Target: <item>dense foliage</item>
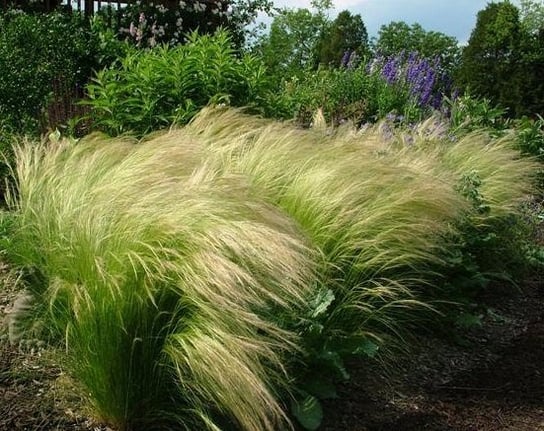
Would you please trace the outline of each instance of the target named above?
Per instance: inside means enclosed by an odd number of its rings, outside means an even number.
[[[93,42],[88,23],[77,15],[71,16],[59,13],[45,15],[20,13],[14,11],[0,16],[0,92],[0,121],[7,123],[17,130],[34,133],[40,130],[39,123],[46,122],[44,111],[50,99],[54,80],[62,81],[67,87],[84,86],[91,75],[93,69],[98,67],[96,46]]]
[[[431,61],[439,60],[443,68],[451,73],[458,63],[460,52],[458,42],[454,37],[448,36],[442,33],[433,31],[426,31],[417,23],[410,25],[404,22],[392,22],[382,26],[374,43],[374,50],[379,54],[383,56],[395,56],[402,52],[416,52],[420,55]]]
[[[488,98],[495,103],[508,108],[508,116],[513,117],[544,111],[544,96],[541,76],[544,63],[544,26],[535,31],[534,24],[523,25],[518,7],[507,1],[489,4],[484,10],[479,12],[476,26],[471,35],[468,45],[464,48],[458,78],[460,85],[467,87],[477,95]],[[525,19],[529,20],[531,15],[527,14]]]
[[[259,103],[266,88],[267,84],[262,63],[252,55],[237,56],[229,37],[225,32],[220,32],[213,36],[198,36],[195,32],[190,36],[187,44],[174,47],[162,46],[152,50],[145,51],[133,49],[115,65],[99,72],[88,87],[88,103],[92,109],[91,114],[95,127],[114,135],[130,131],[141,135],[151,131],[166,127],[174,123],[185,123],[203,107],[210,103],[227,103],[236,106],[251,106]]]
[[[118,37],[140,47],[151,47],[161,44],[167,44],[174,45],[187,42],[187,34],[195,31],[201,34],[212,34],[220,28],[230,31],[234,44],[239,48],[244,44],[247,38],[252,36],[253,31],[248,29],[248,25],[253,23],[259,13],[268,12],[273,4],[267,0],[233,0],[229,1],[221,0],[204,1],[194,0],[185,1],[133,2],[120,9],[112,8],[102,8],[98,14],[111,23]]]
[[[368,46],[368,36],[366,28],[360,15],[353,15],[348,11],[342,11],[336,18],[321,34],[317,50],[319,64],[327,66],[336,66],[347,63],[347,61],[342,62],[344,56],[348,53],[356,52],[361,57],[367,54]]]
[[[314,10],[304,8],[294,9],[283,9],[278,12],[271,25],[269,34],[261,36],[255,44],[254,49],[262,58],[270,73],[276,76],[295,76],[308,69],[312,69],[318,63],[318,48],[321,35],[329,25],[327,10],[331,7],[331,3],[327,1],[317,2],[313,1],[312,5]]]

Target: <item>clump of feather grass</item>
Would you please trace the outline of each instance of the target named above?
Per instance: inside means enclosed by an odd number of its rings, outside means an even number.
[[[39,308],[36,312],[55,338],[65,337],[68,370],[80,384],[96,415],[119,429],[164,429],[169,426],[216,429],[215,417],[230,417],[242,430],[271,430],[288,423],[273,393],[287,381],[282,369],[282,354],[296,347],[295,336],[264,317],[272,311],[293,310],[305,307],[305,296],[312,279],[314,257],[288,218],[249,193],[244,178],[234,175],[219,175],[212,167],[193,163],[200,150],[193,140],[178,143],[176,152],[168,145],[112,142],[108,145],[91,139],[74,146],[64,142],[53,145],[24,146],[17,149],[17,195],[9,200],[16,221],[12,230],[10,256],[21,265],[38,275],[29,287]]]
[[[468,206],[452,186],[451,177],[434,176],[430,161],[424,160],[417,166],[392,162],[380,156],[375,147],[384,142],[377,128],[370,129],[361,137],[348,128],[333,130],[321,127],[316,130],[300,130],[290,126],[243,115],[239,111],[210,109],[202,111],[184,130],[171,132],[169,139],[175,139],[175,134],[190,134],[206,141],[209,154],[206,158],[226,172],[246,175],[259,195],[291,216],[324,257],[321,269],[326,286],[333,289],[336,300],[327,317],[331,332],[350,334],[361,333],[379,340],[386,333],[396,332],[402,324],[399,315],[410,315],[410,310],[421,306],[413,295],[413,287],[427,283],[436,276],[433,269],[444,263],[440,257],[444,243],[441,238],[451,231],[453,223]]]
[[[379,340],[398,332],[415,310],[424,306],[414,292],[435,280],[439,269],[447,266],[448,238],[459,234],[460,221],[488,224],[458,188],[464,176],[476,171],[482,180],[480,190],[495,215],[510,214],[527,188],[531,163],[518,159],[504,140],[494,144],[474,133],[455,143],[428,133],[413,137],[410,146],[399,145],[399,140],[385,138],[379,126],[358,132],[348,128],[328,129],[317,117],[315,130],[304,130],[244,114],[237,110],[207,108],[186,127],[150,136],[137,146],[125,140],[112,141],[90,136],[74,147],[64,143],[51,146],[23,147],[18,150],[17,195],[9,201],[16,216],[9,249],[13,259],[29,270],[38,311],[55,337],[66,338],[70,372],[78,379],[98,415],[121,429],[145,429],[173,427],[220,429],[221,418],[227,417],[244,430],[273,430],[288,423],[275,397],[275,390],[288,385],[283,370],[287,356],[305,344],[290,330],[302,317],[311,314],[307,304],[320,293],[312,290],[315,286],[332,290],[335,299],[322,318],[324,340],[353,335]],[[507,179],[517,183],[508,187]]]
[[[468,210],[462,218],[456,221],[458,234],[444,239],[446,243],[451,243],[451,249],[462,247],[473,256],[471,261],[479,266],[479,270],[491,278],[507,279],[515,284],[515,279],[523,274],[526,263],[523,251],[527,242],[531,242],[530,231],[522,205],[534,192],[539,165],[536,160],[521,155],[517,147],[513,133],[506,133],[502,138],[492,138],[486,131],[476,131],[458,136],[451,134],[438,118],[431,118],[410,130],[404,130],[390,137],[387,144],[381,147],[382,155],[397,164],[421,165],[422,160],[428,161],[425,168],[433,177],[446,179],[468,202]]]
[[[433,160],[435,175],[451,174],[457,186],[468,175],[476,175],[481,181],[479,191],[489,210],[486,215],[486,220],[474,218],[474,222],[484,224],[495,218],[499,218],[512,214],[519,213],[519,205],[534,189],[535,179],[538,166],[536,160],[522,156],[515,143],[515,133],[506,133],[502,138],[492,138],[486,131],[477,131],[457,136],[449,133],[439,119],[432,117],[408,132],[404,130],[394,138],[388,150],[392,150],[397,160],[410,160],[427,158]]]

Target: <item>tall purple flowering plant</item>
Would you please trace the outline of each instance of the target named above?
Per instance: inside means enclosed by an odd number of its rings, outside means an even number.
[[[369,65],[369,72],[374,73],[379,73],[386,82],[391,85],[399,85],[405,87],[409,92],[412,101],[419,109],[440,109],[445,96],[450,96],[451,88],[451,78],[444,72],[439,59],[428,59],[421,56],[416,52],[412,52],[407,55],[404,51],[394,56],[383,57],[381,56],[376,57]]]

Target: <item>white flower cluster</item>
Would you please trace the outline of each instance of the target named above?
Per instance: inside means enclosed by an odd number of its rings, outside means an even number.
[[[133,4],[137,9],[143,9],[147,12],[140,12],[137,23],[131,22],[129,28],[120,29],[121,33],[126,34],[139,46],[146,45],[151,47],[162,41],[166,40],[171,44],[179,43],[181,36],[189,30],[185,14],[189,13],[198,14],[206,14],[207,20],[201,19],[202,23],[206,22],[209,26],[213,25],[212,15],[222,19],[232,15],[233,12],[231,4],[226,11],[226,3],[222,0],[211,1],[199,0],[179,0],[174,8],[170,9],[161,2],[150,2],[148,3],[138,0]],[[167,31],[170,23],[170,32]]]

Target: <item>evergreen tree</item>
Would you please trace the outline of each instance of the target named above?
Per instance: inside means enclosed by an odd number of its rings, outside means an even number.
[[[346,52],[356,52],[361,56],[367,53],[368,45],[368,35],[366,27],[360,15],[353,15],[347,10],[341,12],[328,28],[323,31],[320,38],[318,52],[319,50],[319,63],[324,65],[336,67],[340,65]]]
[[[489,3],[485,9],[478,12],[476,25],[471,34],[468,44],[464,49],[462,55],[462,64],[458,76],[458,82],[476,95],[488,98],[493,102],[509,108],[509,115],[516,115],[520,113],[523,101],[521,77],[519,73],[521,56],[522,32],[519,11],[510,1],[503,1],[498,3]]]

